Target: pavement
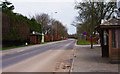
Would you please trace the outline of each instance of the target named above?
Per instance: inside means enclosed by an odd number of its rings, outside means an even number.
[[[112,64],[110,63],[108,58],[102,58],[101,55],[101,49],[100,45],[94,45],[93,49],[90,48],[90,45],[76,45],[74,49],[74,57],[73,66],[71,70],[71,72],[118,72],[118,64]]]

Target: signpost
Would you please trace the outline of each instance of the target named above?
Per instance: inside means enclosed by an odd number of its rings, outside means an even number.
[[[91,50],[93,47],[93,40],[92,35],[90,35],[90,39],[91,45]]]
[[[83,32],[83,34],[86,41],[87,32]]]

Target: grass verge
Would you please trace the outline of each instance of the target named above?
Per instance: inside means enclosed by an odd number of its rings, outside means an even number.
[[[35,45],[36,44],[28,44],[30,45],[25,45],[15,46],[5,47],[1,47],[0,50],[9,50],[10,49],[23,47]],[[43,42],[45,43],[41,43],[41,44],[45,44],[49,42]]]
[[[91,43],[91,42],[84,40],[77,40],[77,45],[90,45]],[[93,42],[93,44],[97,44],[95,43]]]
[[[83,40],[77,40],[77,45],[89,45],[91,43],[89,41]]]
[[[16,46],[4,47],[0,48],[0,50],[6,50],[15,48],[24,47],[27,45],[19,45],[21,46]],[[30,46],[29,44],[28,46]]]

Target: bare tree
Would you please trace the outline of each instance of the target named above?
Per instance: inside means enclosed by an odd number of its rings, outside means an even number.
[[[75,8],[80,11],[78,11],[79,16],[76,17],[76,20],[79,22],[81,22],[80,25],[78,23],[76,24],[82,28],[84,28],[84,30],[89,31],[87,32],[92,33],[94,30],[95,26],[99,25],[100,24],[102,19],[109,19],[114,11],[114,10],[116,6],[115,4],[117,3],[113,2],[91,2],[91,0],[87,1],[89,2],[85,2],[76,4]]]
[[[52,24],[55,34],[59,35],[58,34],[62,37],[67,37],[68,33],[67,34],[67,29],[60,21],[54,20],[53,19]]]
[[[48,26],[50,22],[50,18],[48,14],[42,13],[43,14],[39,14],[35,15],[35,18],[40,25],[41,23],[42,32],[44,33],[49,30],[49,26]]]

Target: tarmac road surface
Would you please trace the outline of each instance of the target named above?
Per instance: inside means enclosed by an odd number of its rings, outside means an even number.
[[[55,65],[56,63],[59,59],[60,58],[57,58],[61,56],[62,58],[62,53],[65,53],[67,49],[68,50],[72,50],[74,46],[75,42],[75,40],[73,39],[67,39],[69,40],[60,41],[46,44],[42,45],[38,45],[30,47],[28,46],[29,47],[24,47],[12,50],[10,51],[15,51],[13,50],[17,51],[13,53],[13,52],[7,54],[3,54],[6,52],[4,51],[3,50],[2,63],[2,71],[5,72],[53,72],[54,70]]]

